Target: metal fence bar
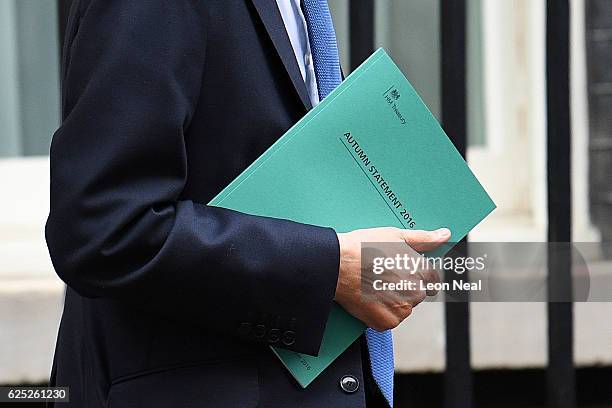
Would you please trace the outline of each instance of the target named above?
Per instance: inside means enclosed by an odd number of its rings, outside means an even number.
[[[571,120],[570,95],[570,5],[568,0],[547,0],[547,25],[546,32],[547,54],[547,128],[548,238],[549,242],[571,242]],[[568,408],[575,406],[575,375],[573,361],[573,304],[569,302],[548,302],[548,355],[547,386],[549,407]],[[572,298],[571,253],[557,252],[550,250],[548,260],[548,291],[550,299]]]
[[[441,58],[442,100],[442,118],[443,126],[458,150],[465,157],[467,138],[467,66],[466,41],[467,7],[466,0],[440,0]],[[469,303],[465,301],[454,303],[445,302],[446,351],[445,392],[444,396],[445,406],[449,408],[468,408],[473,406],[473,382],[470,362]],[[447,276],[446,280],[452,280],[453,276]]]
[[[350,21],[349,25],[350,35],[350,60],[351,70],[357,68],[365,59],[371,55],[374,50],[374,0],[351,0],[349,3],[349,17]]]

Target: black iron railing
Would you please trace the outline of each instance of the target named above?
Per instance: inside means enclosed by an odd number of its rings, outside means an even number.
[[[571,242],[571,227],[572,221],[571,204],[571,129],[570,86],[570,7],[569,0],[547,0],[546,59],[547,91],[547,134],[548,238],[549,242]],[[575,406],[575,379],[573,357],[573,304],[569,302],[548,302],[548,400],[551,407],[570,408]],[[551,299],[572,299],[571,251],[561,251],[566,253],[549,253],[548,262],[548,292]]]
[[[547,98],[548,140],[547,144],[548,192],[548,241],[553,242],[571,242],[571,159],[570,93],[569,88],[570,12],[568,0],[547,0]],[[467,80],[466,41],[467,0],[439,0],[441,17],[441,43],[442,121],[445,129],[460,152],[465,155],[467,136],[467,111],[466,84]],[[550,407],[575,407],[575,386],[573,356],[573,303],[548,303],[548,399]],[[473,386],[470,362],[469,303],[447,303],[445,308],[446,326],[446,352],[445,407],[467,408],[473,406]],[[350,1],[351,33],[351,66],[356,67],[373,49],[374,16],[372,0]],[[549,257],[549,272],[548,284],[550,296],[558,298],[571,293],[571,257]],[[370,23],[364,22],[365,15],[371,19]],[[360,27],[367,27],[363,32]]]

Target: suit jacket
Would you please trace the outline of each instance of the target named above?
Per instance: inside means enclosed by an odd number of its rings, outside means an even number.
[[[269,344],[316,356],[335,291],[339,262],[338,242],[334,230],[209,207],[204,205],[312,107],[275,0],[80,0],[73,3],[67,29],[62,72],[63,121],[51,145],[51,207],[46,229],[47,242],[55,270],[68,286],[50,383],[70,387],[70,407],[108,407],[357,407],[365,405],[364,388],[347,395],[338,384],[343,375],[352,375],[364,384],[360,342],[354,344],[306,390],[301,389],[270,351]]]

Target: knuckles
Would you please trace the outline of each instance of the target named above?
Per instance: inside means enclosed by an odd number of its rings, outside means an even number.
[[[421,303],[426,299],[427,295],[427,294],[425,290],[419,290],[414,292],[414,301],[413,306],[416,306]]]
[[[377,318],[370,324],[368,326],[375,330],[380,332],[396,328],[400,323],[411,315],[412,311],[412,305],[409,303],[404,303],[385,313]]]
[[[396,317],[392,317],[394,318],[387,318],[381,321],[378,321],[371,325],[370,327],[377,331],[381,332],[387,330],[393,329],[398,326],[401,322],[402,320]]]

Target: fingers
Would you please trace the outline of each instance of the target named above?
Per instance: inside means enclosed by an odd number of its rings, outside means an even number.
[[[446,228],[442,228],[433,231],[415,230],[399,230],[402,238],[410,247],[419,252],[426,252],[437,248],[441,245],[449,240],[451,236],[451,231]]]
[[[377,331],[383,331],[396,328],[400,323],[411,315],[413,307],[409,302],[402,302],[390,307],[388,306],[382,307],[373,314],[371,322],[365,322],[367,326]]]
[[[423,253],[437,248],[449,240],[451,236],[451,231],[446,228],[442,228],[432,231],[428,231],[418,230],[414,231],[410,230],[402,230],[402,239],[416,251]],[[437,271],[433,269],[423,269],[419,271],[423,280],[428,283],[440,283],[440,277]],[[428,289],[426,292],[427,296],[433,296],[437,295],[438,291],[434,289]]]
[[[359,230],[344,234],[337,234],[340,245],[340,268],[335,300],[351,314],[359,319],[369,327],[379,331],[395,328],[412,313],[413,308],[425,300],[426,296],[436,296],[437,291],[424,288],[420,285],[408,291],[387,291],[381,294],[382,298],[372,302],[364,302],[360,295],[362,281],[361,248],[364,243],[400,243],[401,248],[400,253],[407,251],[410,257],[423,257],[415,252],[427,252],[437,248],[451,238],[451,232],[445,228],[433,231],[422,231],[404,230],[391,227]],[[435,270],[431,270],[426,266],[418,266],[413,264],[412,274],[405,276],[410,270],[403,266],[386,269],[385,279],[392,281],[404,278],[413,282],[420,280],[429,283],[440,283],[440,278]],[[407,248],[401,243],[407,243]]]
[[[440,275],[438,273],[435,269],[425,269],[420,271],[420,273],[424,281],[428,283],[440,283],[441,281]],[[426,292],[427,296],[434,296],[438,294],[438,290],[432,289],[427,289]]]

